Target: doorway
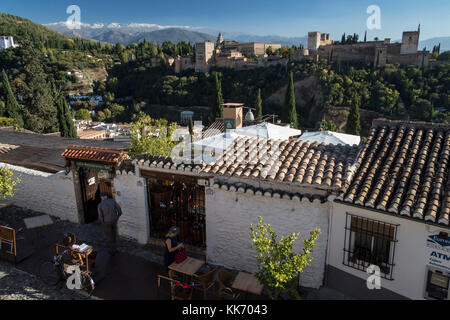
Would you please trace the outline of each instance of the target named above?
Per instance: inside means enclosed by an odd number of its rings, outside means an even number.
[[[100,197],[102,193],[107,193],[110,198],[112,198],[112,184],[110,179],[106,179],[99,177],[99,173],[97,170],[85,168],[80,168],[79,174],[80,178],[81,187],[83,203],[84,216],[84,220],[85,224],[89,224],[97,221],[98,217],[98,213],[97,208],[101,201]]]
[[[167,180],[155,178],[148,178],[147,182],[148,186],[148,202],[150,218],[150,232],[152,238],[163,239],[171,226],[175,226],[180,227],[179,240],[186,244],[202,248],[206,247],[205,208],[205,188],[199,185],[195,182],[178,180],[176,179]]]

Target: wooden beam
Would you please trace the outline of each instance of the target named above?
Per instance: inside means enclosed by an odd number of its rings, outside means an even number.
[[[140,172],[141,172],[141,176],[145,178],[151,178],[161,180],[170,180],[182,182],[186,183],[197,184],[199,179],[202,177],[198,176],[193,176],[180,174],[176,173],[155,171],[145,170],[141,169]]]

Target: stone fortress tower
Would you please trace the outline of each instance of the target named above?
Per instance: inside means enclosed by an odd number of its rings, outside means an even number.
[[[376,38],[372,41],[365,40],[354,43],[341,43],[330,40],[330,35],[326,33],[316,32],[308,32],[308,53],[304,51],[296,52],[294,59],[301,60],[309,58],[314,60],[323,59],[327,59],[334,62],[338,59],[341,61],[363,61],[368,63],[372,63],[376,66],[383,66],[387,64],[395,64],[423,66],[424,67],[428,66],[430,61],[430,55],[429,51],[423,50],[419,51],[420,29],[420,24],[417,31],[409,31],[403,32],[401,44],[400,42],[391,43],[391,39],[387,38],[383,40]]]
[[[416,54],[418,51],[419,42],[420,34],[420,26],[419,24],[418,31],[411,31],[403,32],[401,49],[400,54]]]
[[[332,45],[334,41],[330,40],[330,34],[328,33],[314,32],[309,32],[308,35],[308,50],[311,51],[317,51],[321,46]]]

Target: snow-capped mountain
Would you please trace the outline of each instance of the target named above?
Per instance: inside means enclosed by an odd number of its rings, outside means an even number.
[[[224,31],[209,27],[180,26],[174,25],[163,25],[148,23],[134,23],[124,24],[111,22],[107,24],[101,23],[92,23],[94,24],[81,23],[79,29],[70,29],[66,22],[47,23],[45,26],[70,37],[78,37],[115,44],[119,42],[126,45],[143,40],[158,42],[168,41],[177,42],[182,40],[189,42],[203,41],[207,40],[214,41],[217,39],[217,35],[221,32],[226,40],[235,40],[240,42],[261,41],[266,41],[279,42],[285,45],[297,45],[301,44],[305,45],[307,41],[307,37],[298,37],[264,36],[259,36],[242,33]]]

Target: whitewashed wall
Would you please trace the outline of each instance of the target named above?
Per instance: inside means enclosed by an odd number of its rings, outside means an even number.
[[[118,231],[119,235],[137,240],[139,243],[143,244],[147,243],[149,235],[149,228],[148,215],[146,209],[145,184],[145,178],[140,178],[131,172],[128,175],[127,173],[118,171],[114,181],[114,186],[116,193],[115,199],[122,209],[123,213],[118,224]]]
[[[206,199],[206,225],[207,247],[207,259],[209,263],[220,265],[228,268],[246,271],[253,273],[257,271],[257,263],[254,257],[256,252],[251,248],[250,223],[257,224],[259,216],[263,216],[265,223],[270,223],[276,232],[280,235],[289,235],[294,232],[300,233],[302,238],[297,241],[295,251],[302,252],[303,246],[303,238],[309,237],[309,233],[317,227],[322,230],[313,253],[313,262],[301,275],[300,284],[305,287],[318,288],[323,284],[327,242],[328,224],[328,203],[323,204],[317,200],[313,203],[306,199],[302,201],[282,199],[223,190],[219,188],[214,188],[214,193],[207,192]]]
[[[16,187],[16,191],[15,195],[12,199],[17,206],[58,217],[64,220],[68,220],[72,222],[78,223],[78,215],[72,174],[66,175],[62,172],[54,174],[47,173],[8,164],[7,167],[14,171],[13,178],[18,178],[22,181]],[[5,163],[0,163],[0,167],[4,167]]]
[[[339,203],[333,203],[332,207],[330,242],[328,264],[340,270],[360,278],[363,282],[367,280],[368,276],[366,272],[351,268],[343,265],[343,253],[345,237],[345,233],[346,213],[360,216],[365,218],[377,220],[387,223],[399,225],[397,229],[397,241],[394,258],[393,281],[381,279],[381,284],[382,288],[387,289],[405,297],[412,299],[424,299],[429,253],[427,247],[427,237],[441,232],[449,232],[448,229],[427,225],[419,221],[415,221],[354,207]]]

